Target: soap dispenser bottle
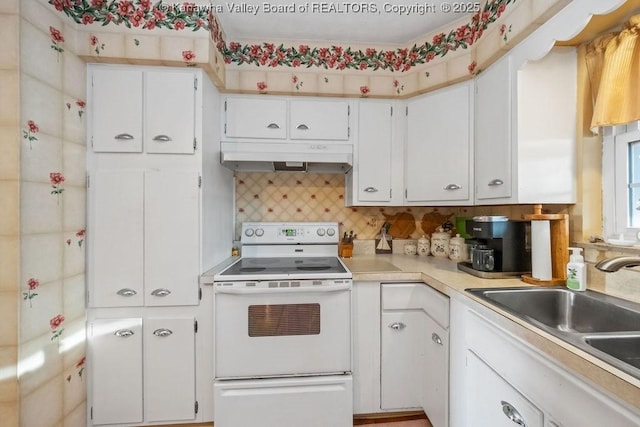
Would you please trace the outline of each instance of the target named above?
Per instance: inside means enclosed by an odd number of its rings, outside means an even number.
[[[569,262],[567,265],[567,277],[566,284],[568,288],[577,291],[582,291],[586,290],[586,268],[583,257],[581,254],[582,248],[571,247],[568,249],[572,252],[570,256]]]

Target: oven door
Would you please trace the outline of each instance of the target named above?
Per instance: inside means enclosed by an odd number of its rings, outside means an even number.
[[[215,288],[215,378],[249,378],[329,374],[339,374],[351,371],[351,282],[346,280],[344,285],[326,285],[314,287],[288,288],[253,288],[247,287]]]

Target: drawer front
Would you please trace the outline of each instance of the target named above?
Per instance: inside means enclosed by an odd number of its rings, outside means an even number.
[[[382,310],[397,310],[418,309],[422,310],[435,320],[438,324],[444,328],[448,328],[449,324],[449,298],[425,284],[421,283],[392,283],[387,284],[382,284]]]

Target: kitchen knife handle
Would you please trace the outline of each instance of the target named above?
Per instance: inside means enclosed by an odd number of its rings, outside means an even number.
[[[280,126],[278,124],[274,123],[269,123],[271,124],[267,125],[267,128],[272,129],[280,129]]]
[[[503,183],[505,182],[500,179],[493,179],[487,184],[490,186],[497,186],[505,184]]]

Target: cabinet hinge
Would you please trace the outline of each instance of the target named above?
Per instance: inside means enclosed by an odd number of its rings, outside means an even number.
[[[348,138],[350,138],[350,127],[348,127]]]
[[[405,189],[405,200],[408,196],[407,197],[408,192],[407,189]]]
[[[197,90],[198,88],[198,78],[196,77],[194,77],[194,90]]]
[[[193,150],[196,151],[197,145],[197,140],[194,136],[193,145]]]
[[[197,333],[198,331],[198,321],[196,320],[194,320],[194,333]]]
[[[93,148],[94,145],[93,140],[93,135],[91,138],[91,147]]]
[[[390,115],[393,116],[393,106],[391,106],[390,109]]]
[[[389,196],[391,200],[392,196],[392,189],[390,189],[390,196]]]
[[[195,401],[194,410],[195,410],[195,414],[198,414],[199,406],[199,405],[198,401]]]
[[[224,127],[224,133],[226,136],[227,130],[227,125],[225,122]]]
[[[198,188],[201,188],[202,186],[202,176],[199,176],[198,179]]]
[[[200,302],[202,299],[202,288],[199,288],[198,293]]]
[[[350,105],[348,105],[348,116],[350,116]]]
[[[93,419],[93,407],[91,407],[90,410],[90,419]]]
[[[408,116],[408,106],[406,106],[405,109],[405,115]]]
[[[90,176],[88,173],[86,176],[86,187],[89,188],[90,188]]]

